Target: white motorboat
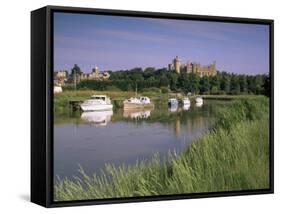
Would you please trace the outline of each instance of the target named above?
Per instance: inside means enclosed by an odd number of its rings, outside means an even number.
[[[150,100],[150,98],[141,96],[142,97],[132,97],[128,99],[126,99],[123,103],[124,109],[138,109],[149,108],[153,108],[154,106],[154,105]]]
[[[80,118],[89,123],[91,123],[103,126],[107,125],[108,121],[109,123],[113,114],[113,111],[111,110],[107,110],[105,111],[93,111],[83,112]]]
[[[186,111],[189,110],[190,106],[190,104],[187,104],[182,106],[182,110]]]
[[[196,101],[197,104],[203,104],[203,98],[201,97],[196,97],[195,101]]]
[[[178,100],[174,98],[170,98],[168,101],[168,106],[171,108],[175,108],[176,107],[177,109],[178,104]]]
[[[94,95],[89,99],[85,100],[84,102],[80,104],[81,109],[84,111],[95,111],[112,110],[113,108],[113,104],[112,106],[110,98],[105,95]]]
[[[61,86],[54,86],[54,93],[62,93],[63,91]]]
[[[182,101],[183,106],[189,106],[190,105],[190,101],[188,97],[184,97]]]

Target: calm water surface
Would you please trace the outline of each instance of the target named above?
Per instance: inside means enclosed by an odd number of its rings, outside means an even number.
[[[117,166],[121,164],[133,164],[138,160],[149,159],[157,152],[162,159],[171,151],[182,152],[191,141],[199,137],[207,131],[214,124],[214,110],[219,103],[218,101],[205,101],[204,106],[197,106],[193,104],[188,108],[168,109],[166,104],[156,103],[155,109],[143,111],[123,111],[123,109],[116,109],[113,111],[95,112],[81,113],[77,112],[71,115],[55,114],[54,123],[54,175],[62,177],[68,176],[79,175],[78,170],[80,164],[88,174],[99,173],[106,163],[112,163]]]

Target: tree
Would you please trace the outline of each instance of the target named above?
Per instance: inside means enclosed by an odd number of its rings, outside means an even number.
[[[248,91],[248,86],[247,79],[246,75],[241,75],[239,76],[239,80],[240,88],[241,92],[247,93]]]
[[[217,76],[213,76],[209,77],[210,81],[211,88],[212,87],[216,87],[217,88],[217,92],[220,87],[220,84],[219,75],[215,75]]]
[[[264,80],[262,75],[256,75],[255,78],[255,82],[254,80],[255,84],[255,94],[262,94],[263,90]]]
[[[80,76],[82,73],[81,69],[80,68],[77,64],[74,64],[74,66],[71,70],[71,78],[74,84],[74,88],[76,91],[77,85],[80,81]]]
[[[211,94],[218,94],[219,90],[217,86],[215,86],[215,85],[211,87]]]
[[[205,76],[203,76],[200,80],[200,93],[203,94],[209,94],[210,90],[210,86],[209,77]]]
[[[232,75],[231,79],[230,88],[231,88],[230,90],[231,94],[235,94],[236,95],[240,94],[240,88],[239,79],[237,75]]]
[[[71,74],[72,76],[75,75],[81,75],[82,73],[81,69],[80,68],[77,64],[74,64],[74,66],[71,70]]]
[[[190,92],[194,93],[198,93],[199,91],[199,83],[200,79],[199,75],[194,73],[190,73],[188,76],[190,77],[188,77],[189,81],[189,85],[188,88]]]
[[[263,94],[269,97],[270,95],[270,88],[271,90],[270,84],[271,86],[270,81],[270,79],[269,75],[264,75],[264,82],[263,87],[264,91],[263,89]]]
[[[160,86],[165,86],[166,88],[169,84],[169,80],[166,75],[162,75],[160,79]]]
[[[220,87],[223,92],[227,94],[230,92],[230,76],[225,72],[222,73],[221,83],[221,87]]]
[[[169,72],[167,76],[170,82],[169,85],[170,83],[170,88],[171,90],[175,90],[177,89],[177,85],[179,76],[176,72]]]
[[[177,88],[182,90],[183,92],[188,93],[189,91],[189,87],[188,89],[189,84],[189,80],[188,75],[187,73],[181,73],[178,79]]]

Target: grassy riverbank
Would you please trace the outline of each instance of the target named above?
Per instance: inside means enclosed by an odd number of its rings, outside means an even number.
[[[114,105],[118,107],[122,105],[123,100],[130,97],[135,96],[135,92],[131,91],[107,91],[85,90],[79,90],[75,91],[70,89],[69,91],[65,91],[61,93],[54,94],[54,111],[65,111],[65,109],[69,107],[69,101],[82,101],[89,98],[92,94],[101,95],[106,95],[110,97]],[[148,96],[152,101],[158,100],[162,100],[167,102],[169,98],[176,98],[180,99],[181,94],[169,92],[170,93],[163,93],[160,91],[144,91],[137,94],[140,96]],[[250,99],[260,97],[263,95],[258,96],[256,95],[203,95],[203,98],[207,100],[229,100]],[[196,96],[190,96],[191,101],[194,102]]]
[[[113,165],[107,165],[103,170],[102,176],[90,175],[86,175],[82,168],[80,169],[81,175],[79,178],[69,178],[55,179],[54,198],[57,201],[77,200],[109,198],[139,196],[160,195],[187,193],[229,191],[269,188],[269,100],[264,97],[258,97],[251,99],[243,99],[235,100],[232,104],[225,107],[220,107],[217,112],[217,122],[215,128],[201,138],[195,141],[182,154],[171,154],[163,164],[157,154],[149,161],[138,161],[135,165],[116,167]]]

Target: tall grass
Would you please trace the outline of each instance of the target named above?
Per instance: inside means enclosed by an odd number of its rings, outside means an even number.
[[[215,128],[201,138],[195,141],[188,147],[185,152],[178,154],[170,154],[166,161],[162,162],[157,154],[150,161],[138,161],[133,165],[116,167],[111,164],[106,165],[100,176],[94,175],[88,175],[80,168],[81,177],[65,178],[55,178],[54,197],[56,201],[78,200],[108,198],[139,196],[164,195],[173,194],[207,192],[231,191],[269,188],[269,138],[268,101],[265,97],[253,100],[234,101],[232,107],[227,107],[221,108],[217,115],[219,119]]]

